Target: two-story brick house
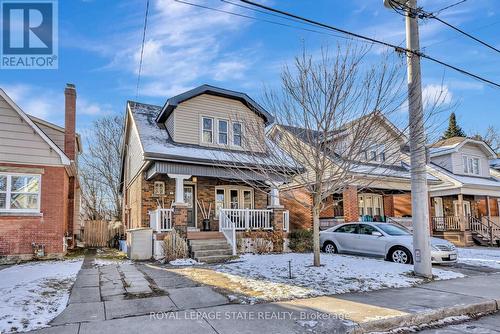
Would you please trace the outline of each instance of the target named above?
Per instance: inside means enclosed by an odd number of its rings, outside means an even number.
[[[74,85],[68,84],[65,90],[65,128],[61,127],[27,114],[0,88],[0,262],[8,262],[31,259],[35,256],[60,257],[66,252],[67,246],[73,243],[74,235],[79,233],[79,188],[77,175],[77,157],[80,150],[80,143],[76,131],[76,91]]]
[[[264,175],[256,171],[256,164],[269,164],[272,170],[273,160],[266,161],[267,152],[262,144],[265,139],[265,127],[272,122],[272,116],[246,94],[207,85],[204,85],[168,99],[163,107],[129,101],[126,108],[122,164],[122,191],[124,203],[124,220],[128,228],[151,227],[156,233],[154,238],[161,239],[161,233],[175,229],[188,240],[203,239],[213,240],[214,244],[226,239],[230,245],[235,247],[234,232],[259,229],[276,230],[286,229],[287,213],[280,204],[277,187],[266,186],[267,177],[278,181],[286,177],[280,173]],[[203,253],[203,262],[219,255],[229,255],[217,248]],[[203,219],[208,219],[210,231],[204,231]],[[257,153],[260,157],[258,162],[253,160]]]

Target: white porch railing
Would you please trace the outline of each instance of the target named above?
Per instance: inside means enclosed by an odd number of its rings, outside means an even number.
[[[237,242],[236,237],[236,232],[235,225],[230,218],[229,218],[224,210],[220,210],[219,213],[219,229],[224,235],[226,239],[229,243],[231,245],[232,251],[232,255],[235,256],[236,254],[236,246]]]
[[[150,226],[154,231],[161,232],[171,231],[173,227],[172,218],[173,209],[163,209],[159,208],[149,212],[150,218]]]
[[[272,230],[271,218],[272,210],[245,209],[220,209],[220,212],[222,212],[232,221],[234,225],[236,230],[259,230],[257,229]]]
[[[287,210],[283,211],[283,230],[286,232],[290,231],[289,230],[289,212],[290,211]]]

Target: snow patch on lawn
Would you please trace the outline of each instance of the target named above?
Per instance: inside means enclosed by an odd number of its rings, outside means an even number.
[[[169,262],[170,265],[179,266],[190,266],[195,265],[202,264],[193,259],[189,258],[185,258],[187,259],[179,259],[173,260]]]
[[[257,255],[247,254],[241,256],[239,261],[219,265],[214,268],[217,272],[223,273],[229,279],[238,285],[258,292],[259,298],[246,298],[251,303],[261,300],[280,300],[300,298],[323,295],[330,295],[351,292],[368,291],[386,288],[408,287],[423,283],[423,279],[412,276],[413,266],[394,263],[378,259],[345,255],[329,254],[322,254],[321,259],[322,267],[312,267],[312,254],[289,253],[287,254]],[[464,277],[463,274],[445,270],[433,268],[435,279],[448,279]],[[290,280],[288,264],[291,259],[292,278]],[[240,292],[244,295],[244,289]]]
[[[50,321],[65,309],[69,296],[69,291],[75,280],[83,261],[79,260],[54,261],[20,264],[0,270],[0,333],[15,331],[27,331],[46,326]]]
[[[496,269],[500,269],[500,249],[488,248],[458,248],[458,262],[463,263],[468,265],[479,266],[483,266],[490,267]]]

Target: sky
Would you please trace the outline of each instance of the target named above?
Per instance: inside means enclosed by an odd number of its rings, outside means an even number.
[[[137,92],[137,81],[146,4],[146,0],[59,0],[59,68],[55,70],[0,70],[0,85],[24,111],[60,125],[64,125],[64,88],[66,83],[74,83],[77,88],[77,127],[79,132],[88,131],[93,120],[105,115],[124,115],[127,100],[163,105],[169,97],[205,83],[244,92],[259,101],[263,94],[264,87],[278,88],[281,69],[305,48],[311,53],[345,40],[337,37],[269,23],[187,5],[171,0],[151,0],[140,84]],[[278,8],[345,29],[397,44],[403,43],[405,39],[404,17],[383,7],[382,0],[297,0],[293,1],[273,0],[256,0]],[[468,134],[485,131],[488,126],[500,127],[500,90],[433,63],[422,61],[423,93],[425,98],[431,98],[442,91],[446,93],[443,103],[455,111],[460,124]],[[420,21],[420,43],[424,53],[500,83],[500,54],[473,41],[434,20]],[[440,13],[441,18],[500,48],[500,8],[497,0],[470,0]],[[220,0],[184,0],[189,2],[267,20],[278,21],[278,18],[251,11]],[[419,6],[433,12],[458,1],[454,0],[419,0]],[[438,125],[444,127],[448,113],[439,116]],[[374,60],[383,51],[380,47],[372,47]],[[291,25],[312,29],[294,22],[279,21]]]

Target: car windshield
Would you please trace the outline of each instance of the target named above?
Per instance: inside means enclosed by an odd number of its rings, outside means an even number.
[[[406,235],[410,235],[410,232],[406,230],[401,227],[396,226],[396,225],[384,223],[385,224],[376,224],[376,226],[389,235],[394,236]]]

